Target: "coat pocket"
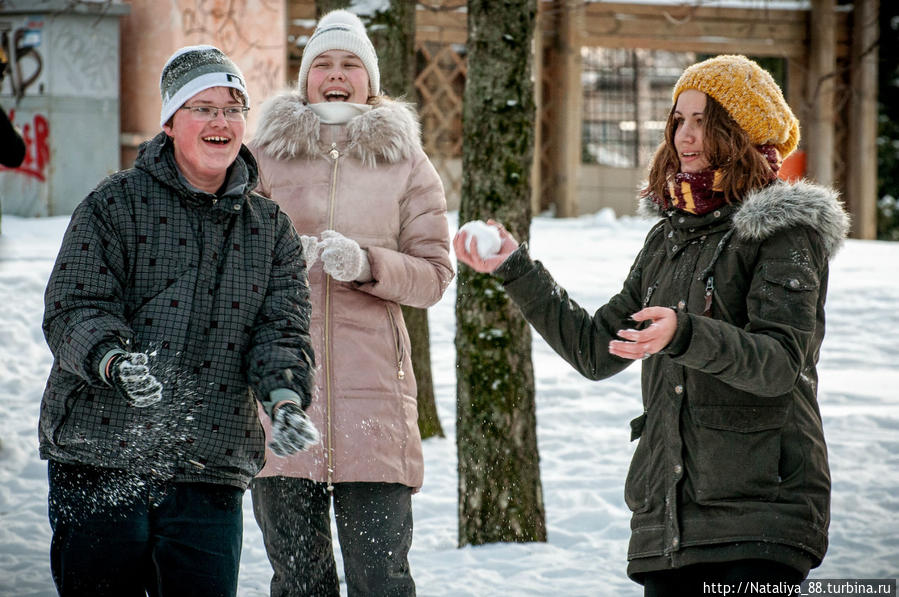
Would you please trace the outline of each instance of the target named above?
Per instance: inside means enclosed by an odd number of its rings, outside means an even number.
[[[764,265],[762,274],[765,284],[765,299],[762,303],[761,316],[766,319],[781,322],[788,322],[799,329],[808,330],[813,329],[816,324],[817,301],[819,282],[816,272],[807,267],[791,262],[773,261]]]
[[[406,373],[404,363],[406,354],[404,337],[396,318],[391,310],[390,304],[385,302],[385,306],[393,339],[393,359],[395,363],[397,379],[401,381],[405,379]]]
[[[635,514],[648,511],[651,505],[650,496],[650,473],[652,457],[650,442],[643,439],[638,443],[630,464],[626,479],[624,493],[625,501],[629,509]],[[642,416],[637,419],[643,419],[639,424],[641,428],[646,417]]]
[[[687,465],[698,502],[750,499],[755,500],[774,500],[780,485],[779,470],[782,429],[786,421],[788,410],[786,406],[717,406],[691,406],[690,411],[695,423],[695,446],[687,454]]]

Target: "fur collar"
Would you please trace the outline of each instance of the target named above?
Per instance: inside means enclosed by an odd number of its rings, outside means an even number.
[[[381,96],[369,112],[351,119],[347,125],[347,152],[368,167],[373,167],[379,162],[395,163],[408,158],[420,147],[420,126],[413,105]],[[276,159],[308,158],[322,155],[327,151],[320,143],[320,119],[303,101],[296,90],[281,93],[268,100],[262,105],[260,119],[253,143],[263,153]]]
[[[832,257],[840,248],[848,232],[850,219],[836,190],[806,181],[789,182],[777,181],[769,186],[750,192],[738,206],[733,217],[733,227],[738,238],[753,241],[763,241],[779,231],[797,226],[807,226],[817,231],[821,237],[828,257]],[[639,208],[641,215],[665,216],[665,212],[648,197],[641,197]]]

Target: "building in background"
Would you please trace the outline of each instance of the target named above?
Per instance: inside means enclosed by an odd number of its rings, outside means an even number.
[[[237,64],[247,79],[247,86],[251,99],[251,109],[248,115],[248,138],[254,130],[259,106],[264,99],[286,86],[287,44],[287,20],[284,2],[279,0],[175,0],[163,2],[156,0],[126,0],[131,12],[122,21],[121,81],[122,111],[121,163],[126,166],[133,163],[139,144],[160,131],[159,120],[160,108],[159,75],[167,59],[176,50],[185,45],[208,44],[218,47]]]
[[[648,155],[661,132],[662,113],[675,71],[708,54],[741,53],[777,66],[787,99],[802,124],[802,144],[795,163],[784,169],[840,189],[852,213],[854,238],[876,237],[877,90],[876,49],[879,0],[731,0],[722,3],[697,0],[614,1],[541,0],[538,5],[534,68],[538,125],[533,176],[533,211],[572,216],[611,206],[620,215],[635,211],[635,189],[644,177]],[[158,74],[170,53],[182,46],[209,42],[227,52],[243,70],[253,102],[247,131],[252,135],[258,107],[266,97],[293,83],[303,47],[315,23],[315,0],[0,0],[0,32],[16,58],[14,73],[0,88],[0,102],[28,137],[28,155],[22,169],[0,171],[0,194],[5,212],[30,215],[67,213],[105,174],[132,163],[140,143],[159,132]],[[442,176],[450,209],[457,207],[461,182],[461,112],[466,70],[466,0],[430,0],[417,3],[416,30],[418,105],[424,148]],[[363,11],[373,11],[373,3],[358,3]]]
[[[26,156],[22,165],[14,169],[0,167],[0,199],[4,213],[23,216],[66,214],[103,178],[119,168],[119,69],[120,19],[128,14],[129,6],[121,4],[101,5],[95,2],[75,2],[63,0],[6,0],[0,3],[0,41],[9,60],[9,67],[0,89],[0,103],[20,130],[26,143]]]
[[[286,19],[284,2],[269,0],[126,0],[1,0],[0,5],[0,37],[10,61],[10,71],[0,87],[0,102],[24,135],[27,146],[25,162],[17,169],[0,168],[0,197],[3,213],[26,216],[68,215],[101,179],[114,172],[132,165],[140,143],[158,134],[160,108],[159,75],[167,58],[184,45],[212,44],[224,51],[243,69],[252,101],[248,130],[251,134],[260,102],[286,85]]]

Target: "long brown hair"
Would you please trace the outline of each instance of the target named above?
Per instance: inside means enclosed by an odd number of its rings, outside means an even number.
[[[766,186],[772,180],[773,172],[767,160],[754,146],[747,135],[720,104],[707,94],[703,118],[703,150],[712,170],[720,170],[722,174],[720,186],[727,202],[738,202],[749,191]],[[678,124],[675,118],[674,104],[669,113],[665,128],[665,138],[656,151],[651,163],[647,187],[644,192],[659,197],[664,197],[669,182],[680,169],[680,161],[674,143],[674,137]]]

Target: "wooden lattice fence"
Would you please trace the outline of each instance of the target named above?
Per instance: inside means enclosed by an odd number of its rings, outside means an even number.
[[[712,54],[733,53],[784,58],[787,64],[787,97],[802,123],[812,178],[823,161],[833,167],[831,182],[844,192],[851,207],[865,208],[865,230],[870,228],[869,198],[844,187],[854,178],[866,182],[872,174],[858,165],[877,159],[873,145],[856,155],[839,151],[853,136],[845,113],[866,114],[860,106],[870,111],[870,82],[862,89],[853,89],[850,73],[858,69],[848,56],[855,45],[848,12],[834,9],[833,47],[814,52],[815,40],[829,37],[812,31],[810,20],[813,11],[789,8],[787,2],[772,0],[765,9],[707,6],[700,2],[680,5],[648,5],[643,2],[584,2],[580,0],[538,0],[535,71],[537,118],[535,161],[532,179],[536,190],[533,208],[539,212],[554,205],[557,215],[570,216],[594,207],[598,196],[611,201],[610,188],[596,187],[584,177],[581,165],[581,74],[580,47],[660,49]],[[416,3],[417,92],[424,148],[442,176],[451,210],[458,206],[461,183],[461,134],[462,102],[466,72],[467,13],[465,0],[421,0]],[[315,24],[315,0],[288,0],[289,81],[295,80],[303,47]],[[819,73],[811,67],[814,58],[831,52],[835,65]],[[832,130],[833,143],[819,143],[815,132],[823,126]],[[819,96],[816,87],[821,82],[833,82],[833,93]],[[811,0],[817,11],[829,9],[836,0]],[[629,178],[616,171],[609,175],[623,181]],[[629,187],[623,191],[632,196],[633,190]],[[854,0],[856,5],[872,0]]]
[[[443,179],[448,201],[451,206],[458,205],[461,181],[462,127],[462,102],[466,71],[466,61],[464,53],[464,46],[430,41],[419,41],[417,45],[420,66],[415,83],[419,99],[419,111],[421,120],[423,146]]]

